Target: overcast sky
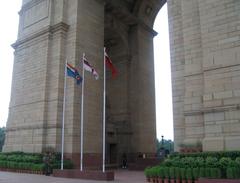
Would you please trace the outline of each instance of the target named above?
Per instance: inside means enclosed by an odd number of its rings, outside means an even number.
[[[0,13],[0,20],[1,24],[0,35],[0,84],[1,88],[0,93],[0,127],[5,126],[6,124],[8,113],[8,108],[9,104],[11,87],[12,73],[13,59],[14,59],[13,55],[13,51],[14,51],[11,46],[11,44],[15,42],[17,37],[18,23],[18,12],[20,9],[21,0],[7,0],[1,2]]]
[[[173,130],[172,113],[171,82],[170,69],[168,32],[167,11],[167,6],[165,5],[160,11],[156,20],[154,28],[159,34],[155,38],[154,42],[155,52],[155,68],[156,98],[157,128],[157,136],[160,140],[163,134],[165,139],[173,139]],[[21,0],[7,0],[1,2],[0,19],[1,24],[0,35],[0,84],[1,88],[0,93],[0,127],[6,126],[10,96],[12,75],[13,59],[13,49],[10,45],[15,42],[17,38],[18,24],[18,12],[20,9],[21,4]]]
[[[167,5],[165,4],[158,14],[158,15],[155,21],[154,28],[158,33],[154,40],[154,48],[155,70],[155,77],[156,99],[156,108],[157,130],[157,136],[160,140],[162,135],[167,139],[173,139],[173,127],[172,104],[172,100],[171,79],[170,60],[169,41],[168,26],[167,9]]]

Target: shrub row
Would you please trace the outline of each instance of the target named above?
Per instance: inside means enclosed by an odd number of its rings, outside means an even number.
[[[144,172],[146,177],[159,177],[163,179],[172,179],[191,180],[196,180],[201,177],[208,178],[212,178],[219,179],[223,178],[222,175],[221,170],[220,168],[203,168],[205,167],[199,168],[184,168],[174,167],[158,166],[154,166],[156,167],[146,168]],[[232,179],[236,179],[240,178],[240,168],[238,167],[228,167],[226,170],[226,177],[223,177],[225,178]]]
[[[37,154],[31,153],[16,152],[13,152],[9,153],[0,153],[0,168],[16,169],[25,170],[40,171],[44,170],[45,166],[43,162],[43,154],[35,153]],[[60,153],[54,153],[51,155],[51,159],[50,166],[54,169],[60,169],[61,165],[61,157]],[[65,169],[69,169],[73,168],[73,163],[69,160],[64,160],[64,167]]]
[[[190,168],[202,167],[217,168],[225,169],[228,167],[236,167],[240,166],[240,157],[235,158],[237,159],[232,159],[227,157],[223,157],[220,159],[218,159],[214,157],[206,157],[206,159],[205,159],[202,157],[185,157],[181,158],[179,157],[175,157],[173,158],[169,158],[165,160],[162,164],[163,165],[169,167],[173,166],[171,167]]]
[[[240,151],[219,151],[217,152],[205,152],[193,153],[183,154],[185,153],[180,153],[176,152],[171,154],[170,157],[171,158],[178,157],[182,158],[187,157],[201,157],[205,159],[208,157],[213,157],[219,159],[223,157],[227,157],[233,159],[237,159],[235,158],[240,157]]]
[[[0,161],[6,161],[21,162],[28,162],[41,163],[42,161],[42,155],[20,155],[12,154],[8,155],[4,154],[1,153],[0,156]]]
[[[232,152],[221,152],[209,153],[183,154],[176,154],[172,155],[164,161],[161,165],[145,169],[145,176],[149,177],[174,178],[187,179],[192,179],[192,180],[200,178],[198,177],[215,178],[228,178],[235,179],[240,178],[240,153],[236,151]],[[221,157],[221,155],[228,155],[225,157]]]
[[[42,163],[38,164],[32,163],[22,163],[18,162],[6,161],[0,161],[0,167],[2,168],[15,169],[26,170],[41,171],[44,169],[44,164]]]

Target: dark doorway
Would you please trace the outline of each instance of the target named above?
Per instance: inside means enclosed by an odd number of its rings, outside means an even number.
[[[117,162],[117,144],[109,144],[109,161],[110,159],[109,163],[112,164],[116,164]]]

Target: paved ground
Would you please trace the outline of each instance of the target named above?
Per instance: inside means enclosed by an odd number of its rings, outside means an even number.
[[[139,171],[138,171],[116,170],[118,171],[115,171],[115,181],[95,181],[87,180],[73,179],[69,179],[52,177],[41,175],[27,174],[19,173],[1,172],[0,170],[0,183],[107,183],[111,182],[118,183],[145,183],[146,181],[145,177],[143,172]]]

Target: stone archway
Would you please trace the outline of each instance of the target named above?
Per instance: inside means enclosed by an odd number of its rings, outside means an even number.
[[[19,13],[20,17],[18,40],[13,44],[15,55],[12,90],[4,151],[42,152],[45,147],[52,146],[59,152],[60,146],[63,94],[64,67],[65,59],[80,68],[80,61],[83,51],[101,75],[103,71],[103,48],[105,43],[109,48],[109,54],[120,69],[119,77],[115,80],[108,80],[108,108],[109,122],[108,126],[109,144],[117,144],[117,161],[120,162],[120,153],[127,152],[129,161],[133,161],[140,155],[154,156],[155,152],[156,131],[153,50],[153,37],[157,34],[152,28],[157,13],[166,1],[162,0],[126,0],[122,1],[98,0],[79,1],[75,0],[23,0],[23,6]],[[233,150],[240,147],[239,124],[239,74],[239,27],[237,23],[239,19],[238,9],[240,2],[219,0],[218,3],[198,0],[168,0],[173,94],[174,130],[175,150],[179,150],[179,143],[195,143],[200,140],[203,145],[203,150]],[[97,83],[87,74],[85,102],[84,162],[85,166],[97,166],[101,165],[102,142],[101,125],[102,107],[102,77]],[[66,108],[65,155],[79,163],[80,115],[80,90],[69,77],[67,81]],[[228,11],[232,16],[228,18]]]

